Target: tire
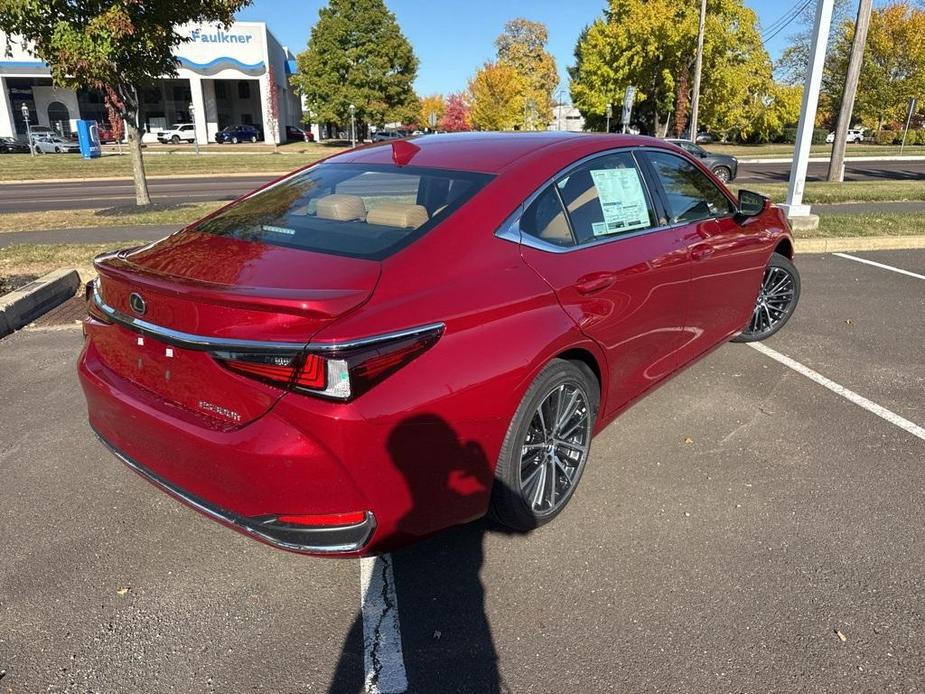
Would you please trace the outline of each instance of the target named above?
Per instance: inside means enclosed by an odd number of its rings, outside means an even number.
[[[256,136],[252,136],[250,139],[250,140],[252,143],[256,143],[257,142],[257,138]]]
[[[732,176],[731,170],[725,166],[718,166],[712,170],[714,174],[723,184],[727,183],[731,180]]]
[[[795,265],[786,257],[778,253],[773,253],[764,274],[755,307],[748,323],[740,334],[733,338],[733,342],[753,342],[765,340],[773,335],[786,325],[798,304],[801,290],[800,275]],[[777,287],[781,282],[785,282],[775,293],[767,291]]]
[[[514,416],[506,434],[496,468],[489,513],[496,521],[517,531],[528,531],[550,522],[563,510],[574,494],[588,458],[592,432],[597,417],[599,402],[599,384],[593,372],[583,363],[555,359],[542,370],[528,389]],[[539,416],[541,406],[546,416],[553,415],[562,404],[557,398],[561,398],[574,413],[559,423],[558,430],[546,435],[540,431],[554,428],[554,422],[547,424]],[[565,434],[564,444],[549,446],[556,432]],[[576,401],[572,402],[572,396],[577,393]],[[535,440],[547,436],[546,441]]]
[[[56,153],[60,153],[63,151],[60,149],[61,148],[56,146],[54,149],[54,152]]]
[[[180,143],[180,139],[178,135],[173,135],[171,138],[171,142],[173,145],[177,145]]]
[[[237,136],[233,136],[231,141],[232,141],[233,144],[237,144],[239,143],[239,139]]]

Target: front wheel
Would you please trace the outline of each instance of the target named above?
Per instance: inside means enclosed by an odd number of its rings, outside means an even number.
[[[714,174],[722,183],[728,183],[731,179],[731,170],[724,166],[719,166],[712,170]]]
[[[599,385],[593,373],[585,364],[556,359],[541,372],[527,391],[513,418],[503,443],[496,470],[489,513],[499,522],[518,531],[527,531],[549,522],[561,512],[573,495],[586,464],[599,402]]]
[[[749,322],[745,329],[732,340],[738,342],[752,342],[766,339],[781,329],[791,317],[799,301],[801,286],[800,277],[796,266],[786,257],[777,253],[773,253],[765,270],[758,296]]]
[[[180,137],[176,135],[172,135],[171,140],[172,144],[177,145],[180,143]]]
[[[232,139],[232,143],[234,144],[238,144],[239,142],[239,138],[236,136],[235,135]]]

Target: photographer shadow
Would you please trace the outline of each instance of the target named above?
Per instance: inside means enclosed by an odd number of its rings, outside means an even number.
[[[392,554],[403,654],[408,683],[407,692],[475,693],[484,694],[507,692],[498,668],[498,656],[485,609],[485,588],[480,575],[484,559],[484,545],[486,533],[516,534],[485,517],[464,525],[453,527]],[[472,517],[479,513],[484,492],[494,484],[493,466],[476,442],[462,442],[447,422],[434,415],[420,415],[405,420],[390,433],[387,446],[393,463],[405,479],[413,504],[397,525],[399,540],[414,541],[419,527],[428,527],[444,508],[471,510]],[[362,692],[364,667],[362,615],[358,615],[343,645],[341,657],[330,685],[330,692]]]

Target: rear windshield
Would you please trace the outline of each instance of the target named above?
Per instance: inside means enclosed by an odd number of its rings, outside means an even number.
[[[216,235],[344,256],[381,260],[412,242],[445,219],[491,179],[491,175],[426,168],[341,164],[321,164],[289,178],[238,203],[195,227],[199,231]]]

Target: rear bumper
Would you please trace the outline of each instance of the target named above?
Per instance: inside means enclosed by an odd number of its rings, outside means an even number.
[[[119,459],[134,471],[164,491],[207,516],[275,547],[291,551],[314,554],[341,553],[355,553],[361,551],[367,544],[376,526],[374,515],[367,511],[363,522],[357,524],[338,526],[297,527],[274,524],[267,519],[243,517],[198,498],[161,477],[120,451],[100,434],[95,432],[102,443]]]

